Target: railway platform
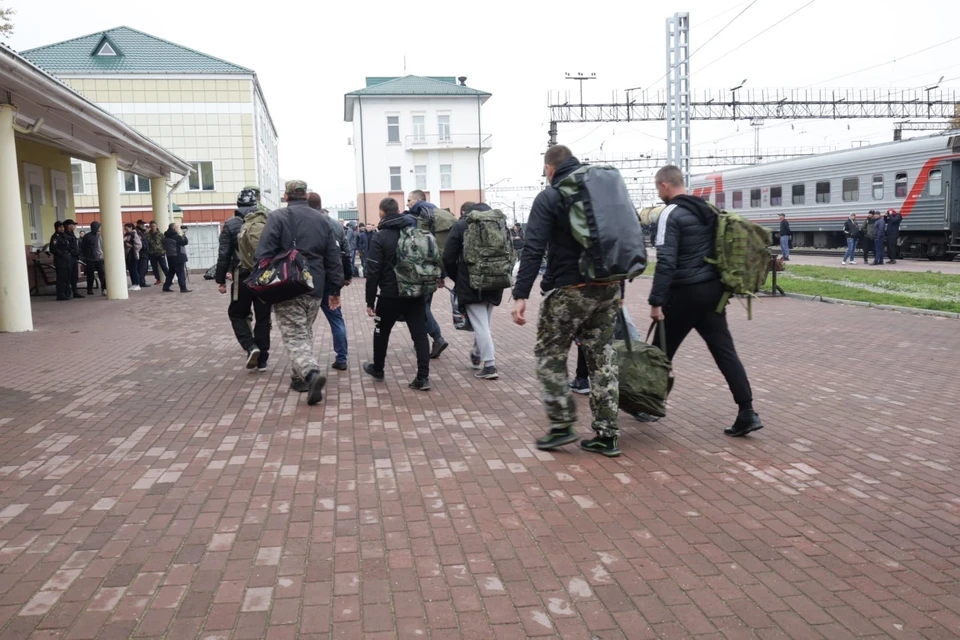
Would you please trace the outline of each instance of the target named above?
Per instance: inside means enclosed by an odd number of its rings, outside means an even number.
[[[452,346],[432,366],[433,390],[417,394],[406,387],[414,371],[412,348],[402,326],[394,333],[384,385],[361,376],[360,363],[370,355],[372,326],[364,314],[361,280],[344,292],[350,348],[349,371],[331,373],[324,402],[312,408],[288,389],[288,362],[276,330],[270,372],[248,374],[226,318],[227,299],[202,280],[190,296],[162,296],[156,287],[118,303],[93,297],[68,303],[34,299],[35,332],[0,337],[0,639],[101,638],[237,639],[390,638],[957,638],[960,634],[960,440],[955,424],[960,396],[955,369],[960,337],[953,320],[764,297],[749,322],[735,303],[730,322],[766,428],[747,439],[729,439],[722,434],[736,409],[702,341],[692,335],[675,358],[677,380],[666,419],[645,424],[621,414],[623,456],[612,460],[573,448],[545,454],[531,446],[545,426],[533,369],[534,326],[513,326],[507,302],[494,315],[500,381],[475,381],[467,359],[472,336],[450,328],[449,303],[438,295],[434,309]],[[628,285],[627,308],[643,330],[648,280]],[[334,360],[323,317],[316,326],[321,363]],[[577,398],[582,433],[588,430],[586,398]]]

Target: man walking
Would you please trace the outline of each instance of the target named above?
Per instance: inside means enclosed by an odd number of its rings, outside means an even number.
[[[898,253],[898,244],[899,232],[902,221],[902,215],[894,209],[887,210],[886,231],[887,253],[887,260],[888,264],[895,264]]]
[[[239,236],[242,228],[246,225],[248,234],[255,234],[257,239],[266,222],[267,213],[260,203],[259,188],[247,186],[238,195],[235,215],[225,222],[219,240],[219,249],[215,277],[219,292],[224,295],[227,291],[226,280],[231,278],[231,301],[228,307],[228,316],[237,340],[247,355],[246,368],[266,371],[270,348],[271,306],[254,295],[245,282],[254,266],[250,249],[256,246],[255,242],[248,247],[245,254],[240,251]],[[251,328],[251,307],[256,324]]]
[[[426,324],[428,335],[434,340],[430,353],[430,359],[437,359],[448,346],[447,342],[443,337],[441,329],[432,312],[433,291],[425,297],[426,311]],[[436,205],[427,202],[425,193],[421,190],[410,191],[407,201],[408,209],[405,213],[411,215],[416,219],[432,220],[435,216]],[[438,288],[443,284],[438,283]]]
[[[91,223],[90,232],[85,235],[82,241],[81,251],[86,264],[87,286],[87,295],[93,295],[95,275],[99,279],[102,295],[106,296],[106,285],[101,224],[98,220]]]
[[[780,224],[780,228],[779,232],[781,249],[784,261],[789,261],[790,243],[790,239],[792,235],[789,224],[784,213],[778,214]]]
[[[169,268],[162,292],[172,292],[171,286],[176,275],[181,293],[188,293],[192,291],[187,288],[186,275],[186,267],[187,257],[185,247],[190,243],[185,234],[181,235],[179,226],[175,223],[171,223],[164,235],[164,246]]]
[[[578,337],[583,347],[591,380],[590,400],[595,438],[581,441],[581,448],[610,457],[620,456],[618,417],[619,388],[618,367],[613,341],[616,315],[620,304],[620,282],[608,284],[588,283],[579,266],[583,248],[573,236],[569,207],[557,187],[562,180],[582,165],[567,147],[554,144],[544,155],[545,175],[551,185],[536,197],[530,213],[513,296],[516,300],[512,315],[515,323],[522,326],[526,323],[526,304],[546,253],[548,262],[540,285],[544,295],[541,303],[534,351],[538,378],[550,426],[549,432],[535,442],[538,449],[547,450],[575,442],[578,438],[575,428],[576,409],[567,377],[567,357],[572,342]]]
[[[737,419],[724,433],[735,437],[744,436],[764,427],[753,408],[751,388],[745,371],[736,351],[727,323],[725,309],[718,313],[717,308],[725,291],[717,267],[707,260],[715,258],[715,245],[717,218],[713,209],[701,198],[687,195],[681,171],[675,166],[669,165],[659,170],[654,179],[660,198],[668,205],[660,215],[655,241],[657,260],[653,285],[648,299],[651,309],[650,316],[655,321],[665,321],[666,355],[671,360],[689,332],[695,329],[703,339],[727,383],[739,408]],[[654,344],[662,348],[658,333]]]
[[[328,302],[331,293],[327,292],[321,299],[321,310],[324,314],[330,326],[334,349],[336,356],[331,368],[341,371],[347,370],[348,344],[346,326],[341,308],[331,309]],[[330,219],[328,211],[322,208],[322,199],[319,193],[309,192],[307,200],[308,206],[315,210],[320,212],[333,234],[339,248],[344,276],[344,287],[350,286],[352,278],[352,255],[346,243],[344,227],[337,221]]]
[[[263,229],[255,257],[255,264],[296,247],[301,252],[306,262],[306,269],[312,279],[313,291],[273,305],[280,331],[292,364],[292,389],[307,392],[307,404],[314,405],[322,401],[322,393],[326,380],[313,353],[313,326],[321,307],[322,297],[327,296],[330,309],[335,310],[340,308],[340,290],[345,282],[339,247],[333,232],[321,214],[307,205],[307,183],[299,180],[290,180],[285,185],[286,207],[271,212]]]

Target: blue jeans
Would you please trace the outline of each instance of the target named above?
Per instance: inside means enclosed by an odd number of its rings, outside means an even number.
[[[856,239],[848,236],[847,241],[847,249],[843,259],[844,262],[855,262],[855,257]]]
[[[321,308],[330,326],[334,349],[336,356],[336,362],[345,364],[347,362],[348,346],[346,327],[341,308],[333,311],[329,307],[329,296],[326,292],[322,299]]]
[[[441,329],[432,312],[431,306],[433,297],[432,291],[425,299],[426,309],[426,326],[428,335],[436,342],[438,341],[442,342],[443,340]]]
[[[789,236],[780,236],[780,243],[781,249],[784,259],[789,259],[789,240],[790,240]]]

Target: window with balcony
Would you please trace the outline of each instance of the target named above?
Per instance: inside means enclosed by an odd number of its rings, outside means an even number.
[[[425,115],[415,115],[412,117],[413,133],[414,142],[425,142],[426,138]]]
[[[400,143],[400,133],[399,116],[387,116],[388,143]]]
[[[830,203],[830,182],[828,181],[816,183],[816,202],[821,204],[826,203]]]
[[[150,179],[131,172],[122,172],[121,188],[123,193],[150,193]]]
[[[195,191],[215,191],[215,184],[213,167],[213,163],[209,161],[200,161],[191,163],[193,170],[189,175],[188,184],[188,190]]]
[[[441,181],[440,188],[446,190],[452,189],[452,165],[448,164],[444,165],[440,165],[440,179]]]
[[[448,142],[451,138],[451,134],[450,115],[438,115],[438,128],[439,140],[442,142]]]
[[[84,193],[84,183],[82,167],[81,163],[71,163],[72,181],[73,194],[78,195]]]
[[[414,169],[416,189],[425,191],[427,188],[427,165],[415,165]]]
[[[390,181],[390,191],[394,192],[397,191],[402,191],[401,168],[402,167],[396,166],[389,167]]]

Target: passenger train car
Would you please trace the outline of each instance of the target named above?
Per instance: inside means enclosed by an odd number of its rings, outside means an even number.
[[[861,225],[868,211],[896,209],[903,215],[900,237],[901,255],[934,259],[951,259],[960,252],[960,130],[933,135],[734,169],[690,178],[692,193],[713,202],[718,208],[737,212],[777,232],[779,228],[778,214],[785,213],[794,236],[794,246],[828,248],[846,246],[842,226],[850,213],[857,213]]]

